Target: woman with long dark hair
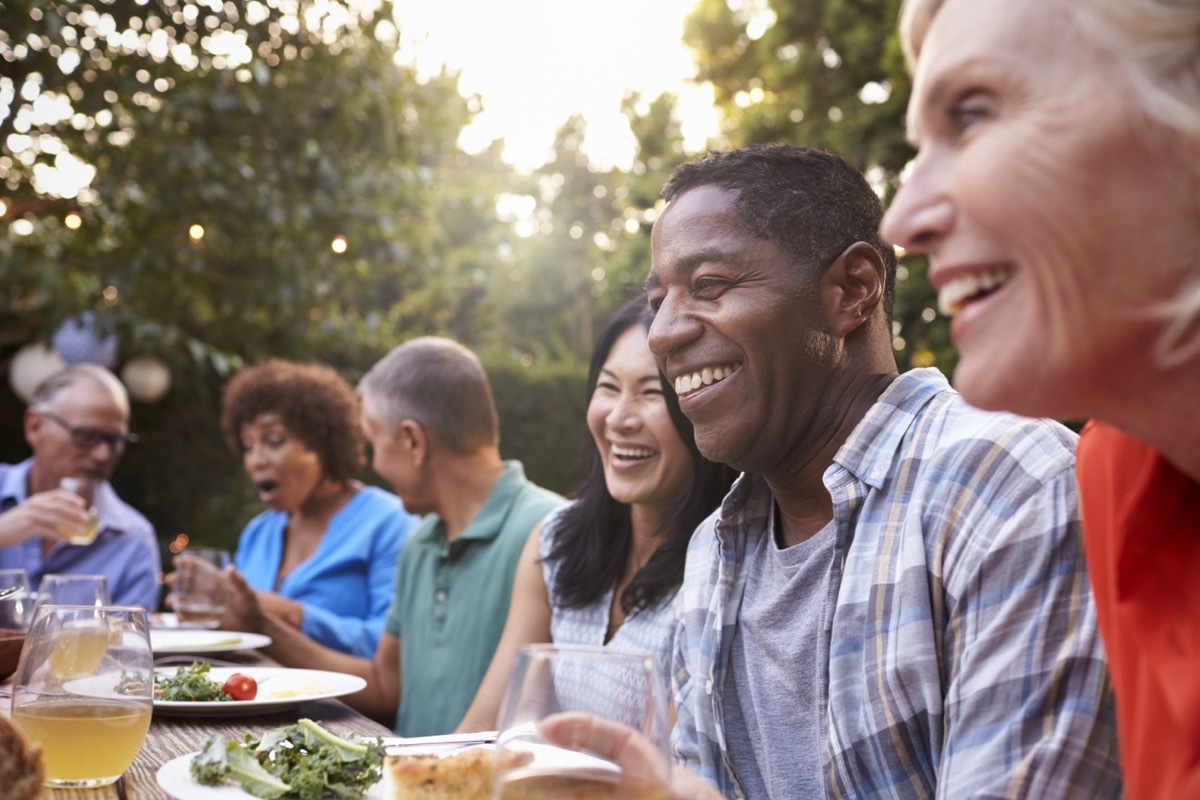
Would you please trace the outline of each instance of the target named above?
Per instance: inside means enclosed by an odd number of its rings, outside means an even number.
[[[598,338],[589,368],[587,424],[591,435],[587,476],[572,502],[548,516],[530,536],[517,571],[507,623],[489,670],[459,730],[494,729],[502,695],[517,649],[524,644],[542,642],[612,646],[656,653],[663,682],[668,682],[674,615],[672,601],[682,581],[686,548],[693,529],[717,507],[735,477],[733,470],[702,458],[696,446],[690,421],[681,413],[675,391],[660,374],[645,341],[651,318],[644,296],[636,297],[618,310]]]

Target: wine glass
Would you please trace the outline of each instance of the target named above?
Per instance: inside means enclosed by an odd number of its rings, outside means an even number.
[[[152,713],[153,667],[145,610],[129,606],[57,605],[40,604],[35,612],[15,679],[11,706],[12,720],[31,744],[41,748],[47,785],[57,787],[91,787],[112,784],[129,767],[145,739]]]
[[[43,576],[38,587],[37,606],[45,604],[103,606],[111,603],[105,576],[98,574],[60,574],[56,573]]]
[[[578,645],[526,645],[520,649],[499,716],[500,735],[497,741],[496,800],[515,800],[564,798],[592,800],[666,800],[668,796],[668,697],[652,654],[637,651]],[[635,768],[618,764],[594,752],[568,744],[548,742],[539,732],[539,722],[562,712],[581,712],[627,726],[645,735],[662,757],[646,760]]]
[[[32,603],[26,572],[20,568],[0,569],[0,681],[4,680],[15,671],[24,641],[31,614]]]
[[[222,547],[189,547],[177,554],[173,561],[174,569],[172,604],[181,622],[215,626],[225,613],[228,603],[228,585],[224,570],[231,562],[230,552]]]

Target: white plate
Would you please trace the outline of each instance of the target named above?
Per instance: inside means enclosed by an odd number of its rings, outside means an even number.
[[[175,758],[161,766],[156,775],[157,782],[162,789],[178,800],[258,800],[254,796],[246,792],[238,785],[206,786],[197,783],[190,775],[189,766],[191,760],[197,753],[193,753]],[[385,800],[384,783],[381,781],[370,788],[364,796],[368,800]]]
[[[366,686],[366,681],[360,677],[343,673],[315,670],[260,667],[213,668],[209,672],[210,679],[223,684],[233,673],[242,673],[255,679],[259,686],[256,699],[247,701],[154,701],[154,711],[158,714],[180,716],[240,716],[273,712],[290,709],[312,700],[338,697],[360,691]],[[159,668],[160,676],[166,670]]]
[[[190,620],[186,621],[180,620],[175,613],[164,612],[148,614],[149,625],[153,629],[216,629],[220,623],[216,620]]]
[[[202,653],[211,654],[231,652],[261,648],[271,644],[271,637],[255,633],[188,629],[151,629],[150,634],[151,647],[155,656],[174,654],[187,654]]]

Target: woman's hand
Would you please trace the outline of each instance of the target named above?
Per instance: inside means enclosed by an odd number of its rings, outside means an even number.
[[[537,728],[546,741],[566,747],[585,749],[620,766],[624,774],[632,776],[644,775],[654,781],[669,769],[666,759],[649,738],[634,729],[612,721],[586,714],[571,712],[551,716],[542,721]],[[723,800],[722,795],[700,778],[681,768],[670,769],[669,788],[672,800]]]
[[[303,621],[303,604],[268,591],[256,590],[249,586],[242,575],[231,566],[226,573],[229,586],[229,601],[225,615],[222,620],[222,629],[258,632],[262,631],[268,615],[278,619],[296,628],[300,627]]]
[[[243,576],[231,565],[226,572],[226,578],[228,585],[228,604],[220,626],[224,630],[262,632],[266,622],[266,613],[256,591],[247,584]]]

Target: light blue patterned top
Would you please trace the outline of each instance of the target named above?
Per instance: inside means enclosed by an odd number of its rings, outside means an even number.
[[[551,640],[557,644],[581,644],[647,652],[655,656],[665,696],[669,696],[671,651],[676,619],[674,605],[677,592],[673,592],[654,607],[642,609],[628,616],[609,642],[604,641],[609,622],[609,616],[615,587],[610,587],[599,600],[584,608],[564,608],[557,603],[554,593],[556,573],[560,562],[550,562],[545,559],[551,550],[564,510],[572,506],[568,505],[553,512],[544,520],[539,545],[543,574],[551,606]]]
[[[1121,794],[1113,702],[1086,572],[1074,477],[1074,435],[1058,424],[973,409],[933,370],[914,370],[898,377],[855,428],[823,475],[832,500],[835,550],[828,602],[832,611],[823,622],[825,680],[819,684],[825,797],[863,800],[990,798],[1118,798]],[[677,721],[672,741],[675,759],[717,786],[728,799],[745,796],[729,761],[723,708],[731,645],[740,625],[747,559],[768,541],[772,494],[762,477],[746,473],[692,539],[680,599],[681,618],[674,663]],[[774,637],[780,632],[743,626],[743,636]],[[752,741],[751,747],[787,749],[794,742]]]

